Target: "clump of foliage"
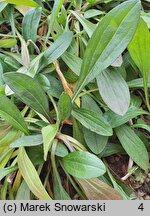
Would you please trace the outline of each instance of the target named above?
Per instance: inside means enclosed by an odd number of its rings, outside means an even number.
[[[150,111],[149,92],[150,81],[149,77],[150,67],[150,17],[148,11],[148,1],[130,0],[126,1],[120,0],[57,0],[53,1],[31,0],[1,0],[0,5],[0,116],[0,176],[1,184],[0,199],[56,199],[60,200],[75,199],[133,199],[132,191],[125,183],[125,179],[139,168],[148,173],[149,161],[149,145],[148,141],[150,129],[149,123],[150,119],[149,115]],[[129,165],[125,176],[119,177],[110,169],[107,158],[115,154],[127,158]]]

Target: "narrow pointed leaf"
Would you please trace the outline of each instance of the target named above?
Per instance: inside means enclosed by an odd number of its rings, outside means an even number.
[[[127,82],[127,83],[130,89],[131,88],[143,88],[144,87],[144,83],[143,78],[137,78],[139,79],[135,79]],[[148,79],[148,87],[150,87],[150,76]]]
[[[36,7],[36,8],[40,6],[34,1],[32,0],[3,0],[3,2],[11,4],[19,5],[32,7]]]
[[[128,110],[124,116],[121,116],[111,111],[106,112],[105,115],[104,115],[107,120],[111,126],[113,128],[117,127],[129,121],[129,120],[134,118],[140,115],[147,114],[149,113],[139,108],[134,106],[130,106]]]
[[[15,93],[20,99],[22,101],[27,105],[29,106],[38,112],[42,114],[48,119],[49,119],[49,107],[47,98],[42,88],[41,87],[35,80],[28,76],[24,74],[12,72],[8,72],[10,73],[5,73],[4,78],[4,79],[7,84]]]
[[[55,0],[54,3],[52,11],[51,16],[49,23],[47,37],[46,38],[46,42],[48,38],[49,37],[53,26],[55,21],[62,6],[64,2],[64,0]]]
[[[96,28],[96,25],[92,23],[86,19],[82,16],[77,13],[78,12],[72,11],[71,12],[79,21],[82,25],[84,29],[88,35],[90,37],[91,37],[93,33]]]
[[[17,43],[16,39],[1,39],[0,42],[0,48],[9,48],[14,47]]]
[[[84,179],[85,180],[79,179],[77,180],[83,189],[85,194],[89,200],[121,200],[122,198],[120,194],[114,189],[107,184],[101,181],[97,178],[88,180]]]
[[[16,195],[15,200],[30,200],[30,190],[28,186],[24,180],[23,180],[21,184],[20,183],[20,187],[19,187]]]
[[[0,147],[8,146],[22,135],[22,132],[17,130],[12,129],[2,138],[0,138]]]
[[[141,4],[139,0],[129,0],[131,1],[126,1],[113,9],[102,19],[97,27],[90,40],[87,46],[82,65],[81,70],[80,77],[74,94],[73,101],[79,93],[87,83],[93,79],[111,64],[115,61],[118,56],[123,52],[131,40],[134,34],[139,21]]]
[[[6,120],[6,122],[7,122],[13,126],[15,128],[25,133],[26,134],[30,133],[28,131],[28,130],[27,126],[21,114],[16,106],[5,96],[0,94],[0,116]]]
[[[23,146],[35,146],[39,145],[43,143],[42,135],[38,134],[40,135],[38,135],[24,136],[18,139],[11,143],[10,147],[13,148],[15,148]]]
[[[37,32],[38,26],[40,21],[41,15],[41,8],[36,8],[38,9],[29,10],[25,15],[23,19],[23,27],[22,25],[23,31],[23,36],[26,41],[29,40],[33,40],[31,41],[36,42]]]
[[[109,124],[105,118],[100,114],[98,114],[89,110],[83,108],[77,109],[79,108],[74,108],[72,112],[73,117],[79,121],[83,126],[92,131],[98,134],[106,136],[111,136],[113,134],[111,126]]]
[[[84,127],[82,128],[83,132],[83,135],[87,145],[94,154],[100,154],[98,153],[102,152],[106,145],[108,140],[108,138],[107,136],[103,136],[91,131]],[[95,101],[88,95],[84,95],[82,98],[82,107],[91,110],[89,111],[93,111],[101,115],[102,113],[99,107]]]
[[[81,66],[82,62],[82,59],[73,54],[66,51],[62,56],[61,56],[63,60],[74,73],[78,76],[80,75]]]
[[[117,136],[120,141],[120,142],[127,153],[136,164],[140,166],[143,170],[148,170],[149,164],[149,158],[147,150],[143,142],[142,141],[135,133],[131,128],[125,125],[124,125],[115,129]]]
[[[72,106],[71,102],[71,98],[70,97],[67,93],[63,92],[60,97],[58,105],[59,119],[60,121],[64,121],[66,119],[70,117]]]
[[[48,152],[51,147],[53,141],[58,131],[58,125],[56,124],[54,125],[49,125],[43,128],[42,129],[43,142],[44,146],[44,160],[46,160]]]
[[[41,200],[51,200],[51,197],[50,197],[42,184],[42,183],[35,168],[32,163],[27,154],[24,148],[22,147],[19,148],[18,159],[18,163],[19,169],[25,181],[32,192],[33,194]]]
[[[12,166],[8,167],[0,169],[0,181],[6,176],[13,172],[17,170],[17,166]]]
[[[134,36],[131,42],[128,47],[129,52],[132,58],[142,73],[144,78],[145,76],[147,80],[148,78],[148,73],[150,70],[150,33],[148,28],[146,24],[143,20],[144,19],[140,19],[140,21],[138,27]]]
[[[0,2],[0,12],[2,12],[7,5],[7,3]]]
[[[40,70],[44,68],[45,67],[50,64],[57,59],[66,51],[70,44],[72,40],[73,36],[72,32],[64,32],[63,34],[59,36],[57,40],[44,52],[44,56],[42,61],[41,64]]]

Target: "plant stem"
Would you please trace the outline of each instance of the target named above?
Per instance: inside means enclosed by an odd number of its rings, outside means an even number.
[[[64,76],[61,70],[60,69],[58,61],[56,61],[52,63],[54,64],[54,65],[57,73],[62,83],[63,87],[65,91],[66,92],[67,92],[70,97],[71,97],[73,93],[69,86],[68,85],[68,84],[65,78],[64,77]]]

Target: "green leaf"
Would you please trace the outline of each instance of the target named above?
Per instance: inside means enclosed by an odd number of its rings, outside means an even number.
[[[3,67],[1,63],[0,64],[0,85],[1,87],[4,83],[3,78]]]
[[[0,14],[7,5],[6,3],[0,2]]]
[[[22,35],[20,35],[17,31],[17,34],[21,43],[21,55],[22,65],[26,67],[24,68],[29,68],[30,64],[30,58],[27,44],[25,40],[23,39]]]
[[[48,40],[53,26],[55,21],[56,21],[56,19],[61,8],[64,2],[64,0],[55,0],[54,3],[51,15],[50,22],[49,20],[48,32],[45,40],[45,44],[46,44]]]
[[[94,154],[97,154],[101,153],[104,149],[108,141],[108,137],[106,136],[102,136],[91,131],[85,128],[83,128],[83,132],[85,140],[87,145]]]
[[[42,9],[40,8],[36,8],[38,9],[33,9],[28,11],[25,15],[23,19],[22,29],[23,33],[23,37],[26,41],[29,40],[33,40],[31,41],[36,42],[37,32],[38,26],[40,21],[41,15],[41,13]]]
[[[95,9],[90,9],[84,12],[84,16],[86,19],[91,18],[96,16],[105,14],[105,12]]]
[[[99,114],[102,114],[102,112],[100,108],[97,104],[95,100],[90,97],[89,95],[85,95],[83,96],[82,97],[82,108],[84,108],[95,112]]]
[[[125,81],[120,73],[116,70],[110,70],[106,69],[108,70],[104,70],[101,74],[97,76],[97,82],[99,91],[102,98],[107,105],[111,110],[119,115],[124,115],[127,111],[129,107],[130,103],[130,95],[128,87]]]
[[[113,176],[109,170],[108,168],[107,171],[107,172],[112,183],[114,188],[115,188],[115,190],[119,192],[119,193],[122,197],[124,200],[130,200],[130,198],[125,192],[121,186],[121,185],[118,184]]]
[[[0,48],[9,48],[14,47],[17,43],[16,39],[1,39],[0,42]]]
[[[128,47],[129,52],[131,56],[135,63],[138,67],[142,73],[144,78],[144,81],[147,81],[148,77],[148,73],[150,69],[150,60],[149,62],[150,56],[150,33],[148,28],[146,24],[143,20],[144,19],[140,19],[140,21],[135,34],[131,42]]]
[[[149,62],[150,56],[150,33],[148,28],[146,24],[143,20],[144,19],[140,19],[140,21],[135,34],[131,42],[128,47],[129,52],[136,65],[137,65],[141,72],[143,77],[144,88],[146,100],[146,103],[149,110],[150,110],[150,106],[148,92],[148,79],[150,68],[150,60]]]
[[[74,117],[73,120],[73,138],[75,139],[84,145],[85,145],[84,135],[82,130],[82,126]]]
[[[47,156],[49,149],[50,149],[54,139],[58,131],[58,125],[56,124],[54,125],[49,125],[45,127],[42,128],[43,143],[44,145],[44,160],[48,159],[47,158]]]
[[[72,32],[64,32],[63,34],[59,36],[57,40],[44,52],[44,56],[41,63],[41,66],[39,70],[41,70],[45,67],[53,62],[57,59],[66,51],[70,44],[72,40],[73,36]]]
[[[30,200],[30,190],[28,186],[24,180],[23,180],[20,186],[17,191],[17,193],[15,199],[16,200]]]
[[[64,157],[63,159],[63,163],[64,167],[67,172],[75,177],[79,178],[83,178],[88,179],[96,177],[103,175],[106,171],[106,169],[102,161],[97,157],[95,155],[88,152],[81,152],[78,151],[71,153]]]
[[[134,106],[130,106],[128,110],[124,116],[121,116],[111,111],[106,112],[105,115],[104,115],[107,120],[111,126],[113,128],[117,127],[129,121],[129,120],[134,118],[140,115],[147,114],[149,113],[141,109]]]
[[[73,54],[66,51],[61,57],[63,60],[72,71],[78,76],[80,75],[81,66],[82,62],[82,59]]]
[[[69,200],[71,199],[65,189],[64,189],[62,185],[61,180],[57,167],[55,157],[56,153],[55,152],[57,145],[57,140],[55,140],[52,146],[51,153],[51,160],[53,171],[53,180],[54,184],[53,182],[54,199],[57,200]]]
[[[78,12],[72,11],[71,12],[79,21],[80,22],[87,33],[89,37],[91,37],[95,29],[96,29],[96,25],[87,20],[82,16],[77,13]]]
[[[73,99],[74,100],[85,85],[93,79],[111,64],[115,61],[118,56],[123,52],[131,40],[134,34],[139,21],[141,4],[139,0],[131,0],[123,3],[119,5],[110,11],[100,22],[88,43],[84,56],[79,80],[74,94]]]
[[[22,135],[22,132],[17,130],[11,129],[2,139],[0,136],[0,147],[8,146],[9,145],[17,139]]]
[[[0,181],[6,176],[13,172],[17,170],[17,166],[12,166],[8,167],[0,169]]]
[[[59,157],[66,157],[64,156],[68,155],[69,152],[68,151],[67,147],[61,143],[58,143],[56,148],[55,155]]]
[[[18,159],[18,163],[19,169],[25,181],[32,192],[33,194],[41,200],[51,200],[51,197],[50,197],[42,184],[42,183],[35,168],[29,158],[23,146],[19,148]]]
[[[42,135],[38,134],[40,135],[38,135],[24,136],[18,139],[11,143],[10,147],[13,148],[17,148],[23,146],[34,146],[39,145],[43,143]]]
[[[116,154],[125,154],[125,152],[123,148],[120,144],[112,143],[108,142],[105,148],[101,153],[99,156],[100,158],[103,157],[103,158],[106,157]]]
[[[85,194],[89,201],[90,200],[121,200],[122,198],[120,194],[114,189],[107,184],[101,181],[97,178],[93,179],[87,180],[78,179],[78,181],[84,191]]]
[[[36,7],[36,8],[40,6],[34,1],[32,0],[1,0],[4,2],[11,4],[19,5],[31,7]]]
[[[49,106],[48,101],[46,95],[41,87],[35,80],[28,76],[24,74],[12,72],[8,72],[10,73],[5,73],[4,78],[4,79],[7,84],[15,93],[20,99],[22,101],[27,105],[34,109],[36,111],[40,113],[48,119],[49,119]]]
[[[150,29],[150,12],[145,12],[144,10],[142,11],[141,12],[141,17],[146,23],[149,29]],[[149,0],[149,2],[150,2],[150,1]]]
[[[141,140],[135,133],[131,128],[125,125],[124,125],[115,129],[115,131],[120,142],[127,153],[135,163],[139,166],[144,170],[148,170],[149,164],[149,160],[148,153],[144,144]]]
[[[144,86],[143,78],[137,78],[139,79],[135,79],[127,82],[127,83],[129,87],[130,88],[143,88]],[[148,87],[150,87],[150,78],[149,76],[148,83]]]
[[[84,126],[88,129],[98,134],[105,136],[111,136],[113,134],[111,126],[109,124],[105,118],[100,114],[98,114],[92,111],[82,108],[74,108],[72,112],[73,117],[76,119]]]
[[[140,123],[132,125],[132,128],[141,128],[147,130],[149,133],[150,131],[150,126],[146,124],[142,123]]]
[[[108,138],[107,136],[103,136],[95,133],[89,130],[84,127],[83,128],[82,127],[83,131],[84,138],[86,142],[87,145],[93,153],[98,154],[105,148],[106,144],[107,144]],[[93,111],[100,115],[102,114],[102,113],[99,107],[95,101],[88,95],[84,95],[82,98],[82,107],[91,110],[89,111]]]
[[[63,121],[68,118],[70,117],[72,108],[71,98],[70,97],[67,93],[63,92],[60,97],[58,105],[59,119],[59,121]]]
[[[25,133],[26,134],[30,133],[29,132],[26,124],[23,117],[22,116],[20,112],[14,104],[5,96],[0,94],[0,116],[3,118],[10,124],[15,128]]]

